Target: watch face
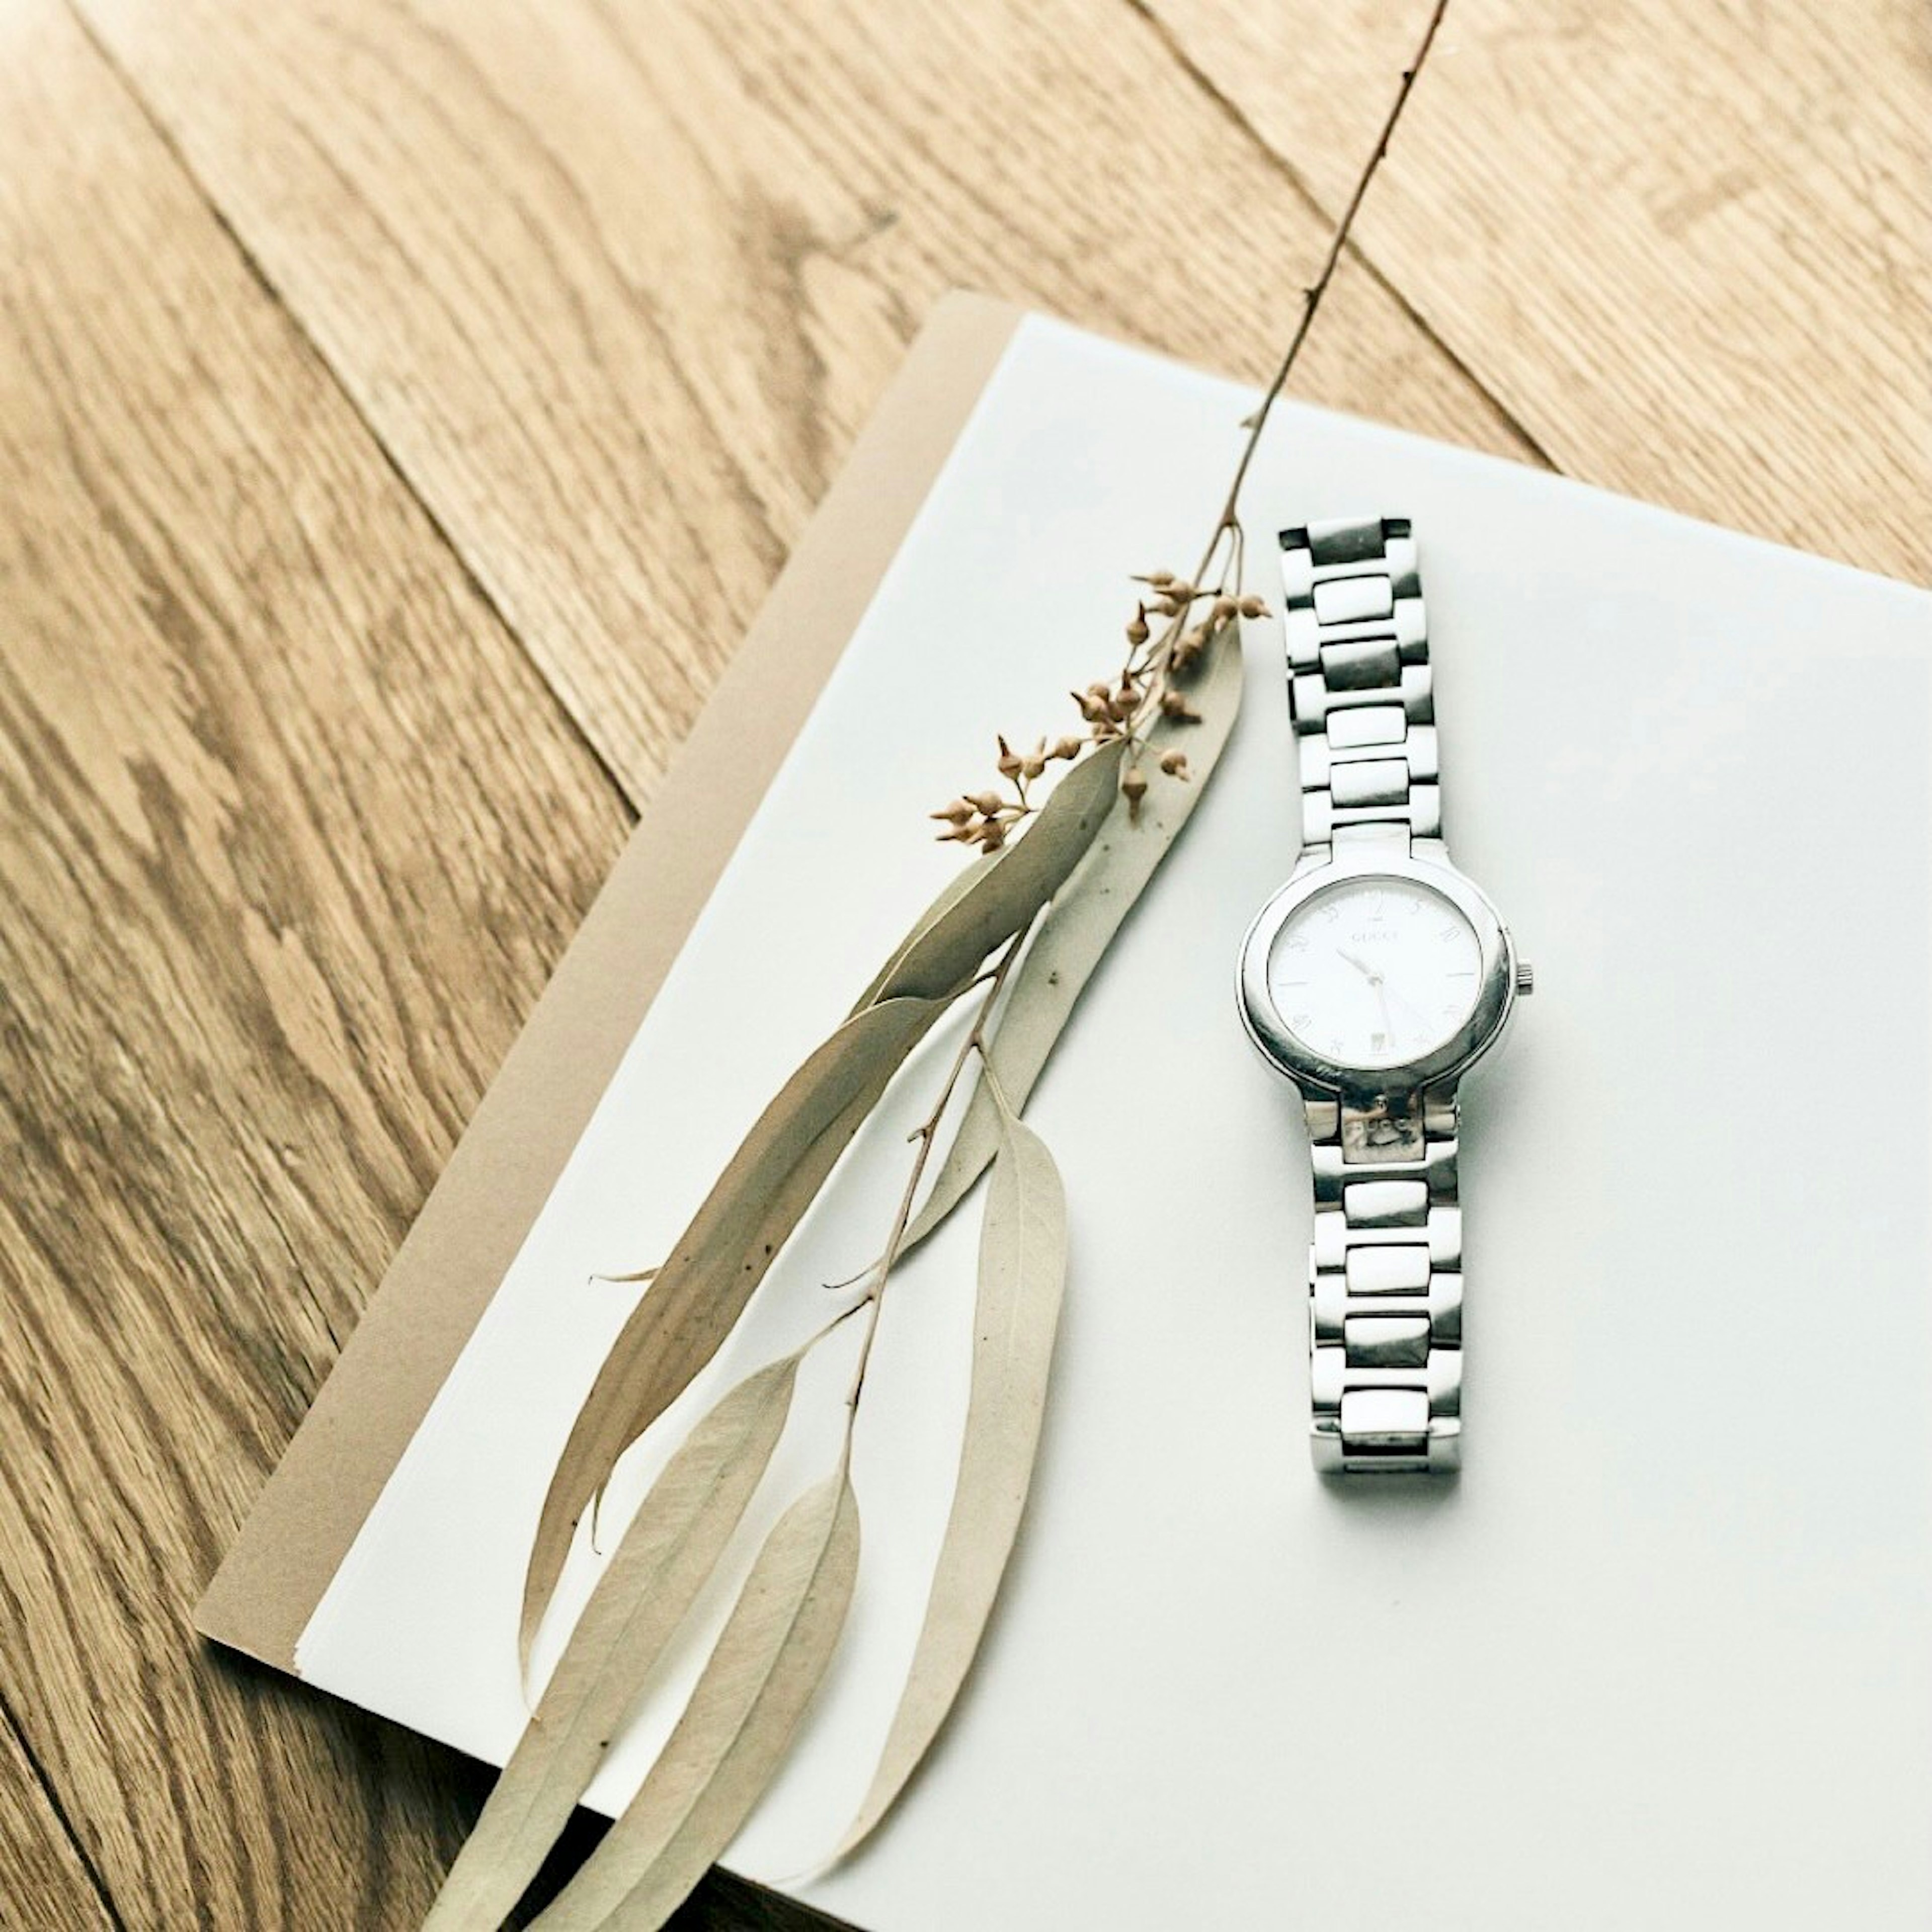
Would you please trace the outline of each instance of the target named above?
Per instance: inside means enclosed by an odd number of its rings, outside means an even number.
[[[1414,1062],[1446,1042],[1471,1016],[1481,987],[1481,949],[1475,929],[1460,909],[1432,888],[1402,878],[1366,875],[1342,880],[1310,896],[1290,915],[1276,936],[1268,962],[1268,988],[1282,1023],[1316,1054],[1340,1066],[1384,1070]]]

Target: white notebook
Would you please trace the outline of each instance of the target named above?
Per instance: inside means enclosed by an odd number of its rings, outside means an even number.
[[[1498,904],[1539,976],[1503,1054],[1466,1089],[1462,1168],[1467,1241],[1466,1468],[1458,1480],[1318,1480],[1308,1460],[1304,1258],[1311,1213],[1300,1104],[1246,1041],[1232,994],[1238,942],[1296,856],[1296,775],[1276,622],[1250,626],[1245,713],[1210,793],[1094,982],[1028,1112],[1066,1178],[1073,1258],[1040,1463],[1021,1544],[974,1679],[897,1814],[848,1864],[790,1890],[871,1932],[1173,1932],[1173,1928],[1908,1928],[1932,1920],[1932,1292],[1928,1266],[1932,599],[1915,590],[1509,464],[1319,410],[1280,408],[1246,490],[1251,584],[1276,606],[1275,531],[1316,516],[1380,512],[1413,518],[1431,622],[1450,850]],[[1192,565],[1236,455],[1249,391],[1040,319],[1023,322],[536,1225],[300,1641],[306,1680],[497,1762],[524,1720],[513,1639],[524,1558],[556,1450],[637,1288],[590,1279],[658,1260],[746,1127],[958,862],[924,814],[988,773],[994,739],[1066,729],[1069,689],[1112,668],[1133,571]],[[856,1448],[863,1570],[840,1657],[788,1765],[726,1862],[772,1882],[815,1864],[856,1807],[902,1681],[948,1501],[966,1390],[976,1199],[895,1281]],[[620,1520],[699,1404],[826,1318],[826,1292],[874,1255],[950,1037],[931,1042],[775,1270],[723,1358],[622,1469],[609,1514]],[[828,1462],[850,1356],[831,1347],[814,1367],[740,1555]],[[664,1733],[728,1602],[717,1592],[592,1795],[619,1808]],[[580,1602],[596,1558],[579,1550],[563,1600]]]

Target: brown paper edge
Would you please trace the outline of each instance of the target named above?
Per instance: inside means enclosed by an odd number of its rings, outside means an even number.
[[[295,1675],[296,1645],[321,1598],[504,1275],[1018,326],[1022,311],[994,298],[960,290],[938,303],[777,581],[526,1022],[343,1352],[194,1612],[194,1626],[206,1636]]]

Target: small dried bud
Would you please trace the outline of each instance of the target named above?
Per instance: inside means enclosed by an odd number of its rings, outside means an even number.
[[[1165,586],[1175,581],[1173,572],[1166,569],[1158,569],[1148,573],[1145,580],[1154,585]]]
[[[1083,718],[1092,724],[1098,724],[1107,716],[1104,692],[1098,698],[1090,691],[1085,693],[1076,692],[1070,693]]]
[[[1165,753],[1160,760],[1160,768],[1164,774],[1186,781],[1190,777],[1186,754],[1176,749]]]
[[[1162,586],[1166,596],[1179,605],[1191,601],[1198,594],[1195,586],[1188,580],[1176,578],[1169,579]]]
[[[1240,598],[1238,607],[1240,616],[1256,620],[1266,614],[1267,607],[1264,601],[1259,596],[1250,593]]]
[[[1158,614],[1164,617],[1171,618],[1178,615],[1183,607],[1180,602],[1171,596],[1164,596],[1156,600],[1151,608]]]
[[[992,820],[987,823],[982,829],[979,835],[979,841],[984,851],[988,854],[997,852],[1003,848],[1006,842],[1006,828],[1004,822]]]
[[[1212,620],[1217,623],[1224,622],[1236,616],[1239,608],[1237,599],[1224,595],[1216,598],[1212,606]]]
[[[974,808],[970,802],[964,798],[957,798],[946,807],[929,814],[932,819],[946,820],[956,826],[963,824],[973,815]]]
[[[1070,760],[1078,757],[1083,747],[1083,740],[1075,736],[1067,734],[1057,739],[1047,754],[1048,758],[1057,760]]]
[[[1128,801],[1130,820],[1136,819],[1140,806],[1148,788],[1148,781],[1138,766],[1130,766],[1124,773],[1120,782],[1120,791]]]
[[[1006,802],[996,792],[988,790],[968,796],[968,802],[976,812],[990,817],[1000,812]]]
[[[1022,770],[1024,761],[1019,755],[1008,750],[1004,750],[997,763],[997,768],[1002,776],[1009,778],[1013,778]]]
[[[1145,643],[1150,634],[1149,628],[1142,616],[1138,616],[1125,626],[1125,634],[1130,644],[1137,646]]]
[[[1200,715],[1192,708],[1186,695],[1180,691],[1170,688],[1162,692],[1159,706],[1164,716],[1172,720],[1190,722],[1199,722]]]

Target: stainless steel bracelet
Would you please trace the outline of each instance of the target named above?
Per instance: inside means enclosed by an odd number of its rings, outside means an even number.
[[[1406,850],[1418,842],[1441,857],[1442,823],[1436,736],[1426,620],[1410,523],[1405,518],[1317,523],[1282,532],[1285,630],[1293,723],[1300,756],[1304,850],[1402,835]]]
[[[1336,1101],[1307,1102],[1316,1209],[1310,1261],[1310,1371],[1314,1462],[1324,1472],[1441,1472],[1458,1466],[1461,1433],[1462,1232],[1457,1191],[1457,1105],[1452,1094],[1378,1112]]]
[[[1456,1176],[1458,1106],[1454,1091],[1343,1094],[1306,1101],[1315,1178],[1315,1229],[1310,1263],[1312,1408],[1316,1466],[1333,1472],[1448,1471],[1458,1466],[1461,1429],[1462,1241]],[[1400,518],[1318,523],[1282,532],[1284,616],[1292,716],[1300,765],[1304,868],[1340,848],[1448,861],[1442,840],[1438,754],[1426,626],[1410,523]]]

